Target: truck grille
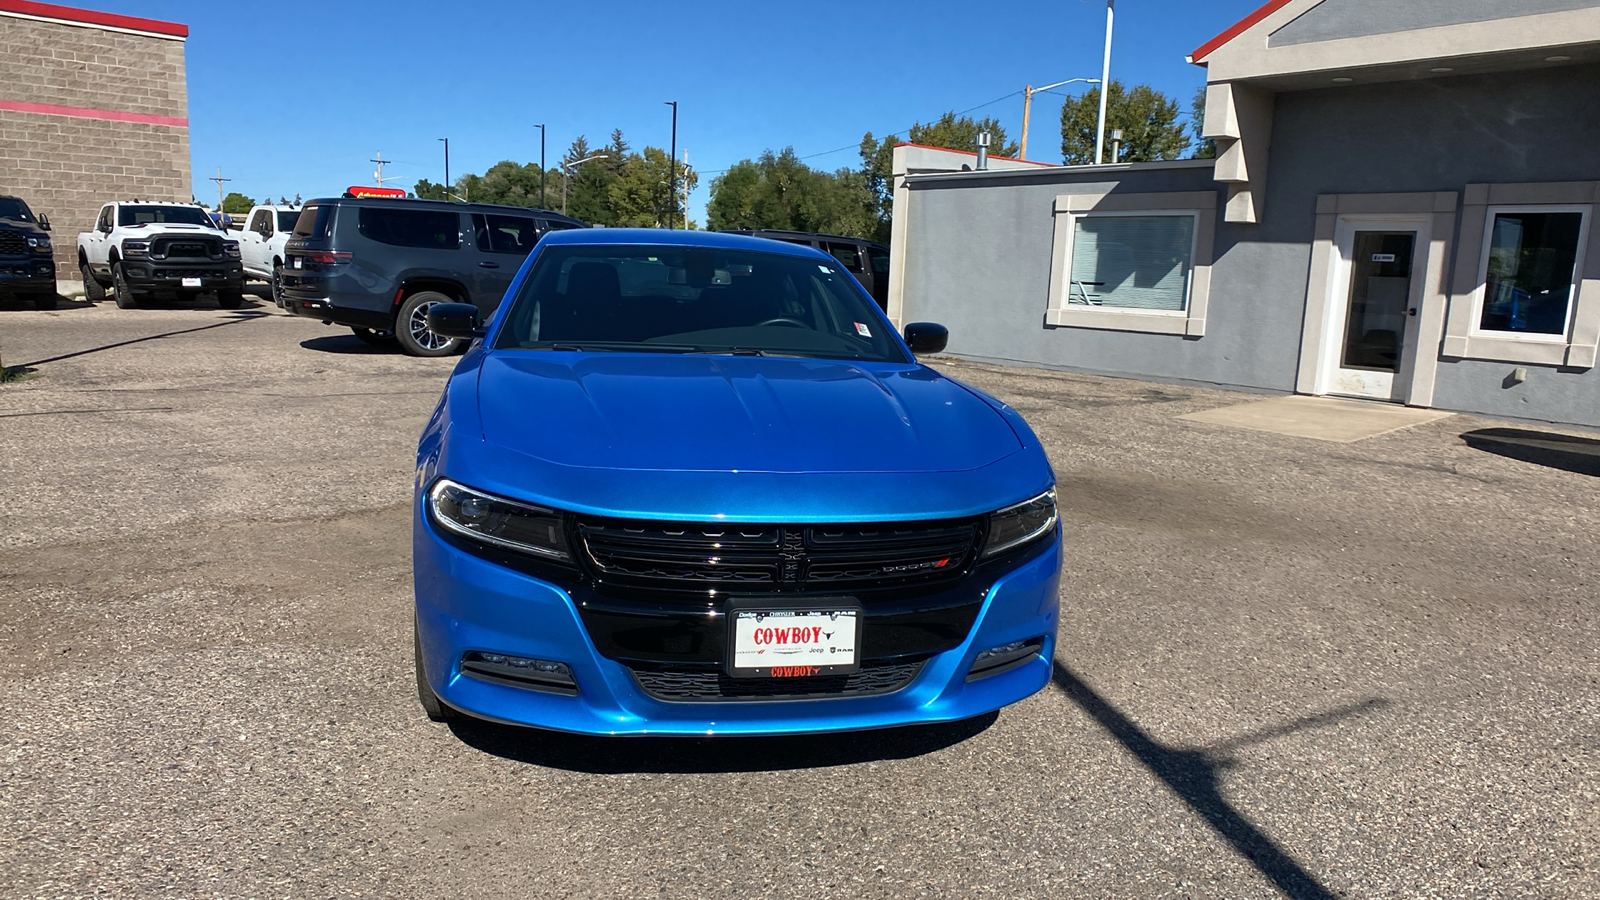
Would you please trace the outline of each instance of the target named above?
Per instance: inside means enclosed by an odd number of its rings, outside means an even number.
[[[25,236],[19,232],[0,230],[0,255],[20,255],[26,253],[28,249]]]
[[[223,255],[221,241],[214,238],[188,236],[179,238],[156,238],[152,243],[150,253],[153,258],[160,259],[177,258],[208,259],[219,258]]]
[[[923,668],[924,661],[912,662],[880,662],[864,661],[856,673],[793,678],[767,678],[745,679],[733,678],[716,669],[676,669],[635,665],[631,670],[636,682],[653,699],[669,702],[705,702],[816,699],[821,698],[878,696],[904,690]]]
[[[823,591],[950,580],[961,577],[974,556],[980,526],[973,519],[862,525],[721,525],[639,522],[624,520],[581,520],[577,527],[589,561],[604,580],[668,589],[704,587],[751,590]]]

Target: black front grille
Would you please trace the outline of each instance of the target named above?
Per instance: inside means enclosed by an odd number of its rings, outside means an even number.
[[[159,268],[153,270],[153,278],[182,278],[186,277],[201,278],[215,278],[227,274],[211,269],[189,269]]]
[[[635,666],[631,670],[636,682],[653,699],[670,702],[701,702],[791,700],[885,695],[904,689],[922,669],[924,661],[912,662],[864,662],[856,673],[792,678],[767,678],[749,679],[733,678],[714,668],[680,669]]]
[[[723,589],[824,591],[959,579],[973,557],[980,530],[976,520],[966,520],[857,525],[717,525],[639,522],[620,520],[585,520],[577,526],[589,559],[602,579],[661,588],[713,587]]]
[[[181,238],[158,238],[153,241],[150,253],[153,258],[164,259],[188,258],[193,259],[207,259],[220,258],[222,254],[221,242],[213,238],[200,238],[185,237]]]
[[[19,232],[6,230],[0,230],[0,255],[20,255],[26,253],[28,249],[25,236]]]

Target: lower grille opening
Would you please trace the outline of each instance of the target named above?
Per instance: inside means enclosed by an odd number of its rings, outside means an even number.
[[[734,678],[716,668],[685,669],[634,664],[631,669],[636,682],[653,699],[669,702],[771,701],[877,696],[897,692],[910,684],[923,668],[925,660],[911,662],[863,662],[855,673],[792,678]]]
[[[973,663],[965,680],[969,682],[1001,674],[1019,667],[1032,660],[1043,649],[1043,638],[1031,639],[991,648],[980,653]]]
[[[461,673],[476,679],[509,686],[576,697],[578,690],[569,665],[558,662],[474,651],[468,651],[462,658]]]

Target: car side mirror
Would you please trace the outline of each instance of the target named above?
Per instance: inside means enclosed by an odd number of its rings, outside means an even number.
[[[935,354],[944,350],[948,343],[949,333],[947,328],[940,324],[924,322],[907,323],[904,329],[904,337],[912,352],[918,355]]]
[[[39,226],[41,230],[47,231],[51,230],[51,227],[49,219],[47,215],[40,213],[37,218]]]
[[[427,314],[427,321],[430,330],[443,337],[471,339],[482,337],[486,332],[480,322],[478,310],[475,305],[462,303],[439,303],[430,307]]]

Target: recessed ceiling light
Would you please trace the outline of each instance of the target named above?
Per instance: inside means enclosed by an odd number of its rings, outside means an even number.
[[[1545,61],[1552,62],[1561,62],[1570,60],[1572,57],[1565,55],[1554,55],[1545,58]]]
[[[1432,67],[1429,71],[1433,73],[1448,73],[1453,71],[1453,67]]]
[[[1336,83],[1349,83],[1353,81],[1353,78],[1347,77],[1335,77],[1331,80]]]

